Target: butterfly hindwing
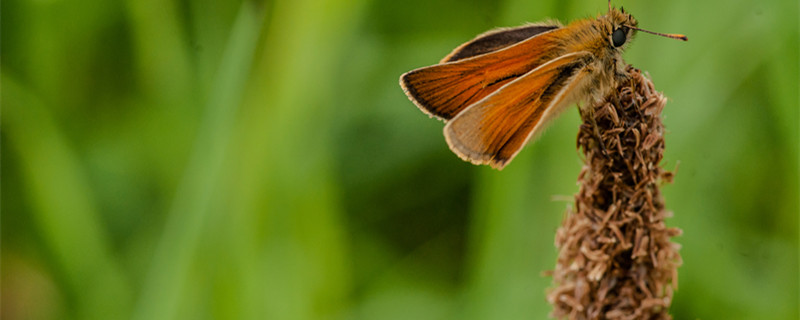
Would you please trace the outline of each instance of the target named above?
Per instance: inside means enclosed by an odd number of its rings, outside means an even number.
[[[565,55],[544,64],[500,88],[495,92],[470,106],[446,124],[444,131],[445,137],[451,149],[462,158],[477,164],[487,164],[500,169],[515,156],[534,134],[542,130],[544,123],[555,115],[561,107],[570,102],[570,94],[586,75],[580,71],[593,59],[592,53],[578,52]]]

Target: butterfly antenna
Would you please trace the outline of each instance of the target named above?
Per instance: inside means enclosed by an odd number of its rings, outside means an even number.
[[[668,34],[655,32],[642,29],[635,27],[630,26],[630,28],[636,30],[652,34],[669,38],[676,39],[684,41],[688,41],[688,37],[684,35],[680,34]]]

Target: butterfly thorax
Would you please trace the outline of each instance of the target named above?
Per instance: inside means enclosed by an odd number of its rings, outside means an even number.
[[[625,66],[622,54],[636,31],[629,27],[637,27],[637,21],[629,14],[617,9],[613,9],[606,14],[594,19],[577,20],[569,25],[564,29],[570,31],[570,35],[562,37],[563,41],[564,53],[583,52],[588,52],[592,54],[592,58],[584,71],[589,74],[583,86],[583,94],[578,95],[593,100],[601,99],[616,84],[624,70]],[[623,30],[624,38],[621,45],[616,47],[612,36],[617,29]]]

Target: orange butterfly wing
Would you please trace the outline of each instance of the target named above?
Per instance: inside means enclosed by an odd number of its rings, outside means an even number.
[[[450,149],[462,158],[476,164],[488,164],[495,168],[501,169],[511,160],[536,132],[541,131],[545,122],[552,117],[565,105],[572,102],[574,90],[585,78],[584,67],[594,59],[593,54],[586,52],[578,52],[565,55],[551,61],[506,84],[495,92],[470,106],[449,121],[443,130]]]
[[[476,39],[457,49],[443,60],[462,58],[459,60],[413,70],[402,75],[400,79],[400,83],[408,97],[423,111],[446,121],[451,119],[470,105],[482,99],[509,82],[543,64],[563,54],[564,50],[561,39],[568,35],[566,27],[547,31],[496,51],[481,54],[483,49],[468,49],[469,43],[475,43]]]

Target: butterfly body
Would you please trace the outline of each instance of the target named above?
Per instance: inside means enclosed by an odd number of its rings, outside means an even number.
[[[608,13],[595,19],[578,20],[566,26],[553,22],[526,25],[514,28],[502,28],[482,34],[455,49],[437,65],[417,69],[401,75],[400,83],[408,97],[424,112],[445,121],[444,135],[451,150],[463,159],[476,164],[486,164],[501,170],[533,136],[542,131],[546,123],[567,106],[580,101],[600,101],[619,80],[625,65],[622,59],[622,52],[638,28],[636,20],[623,10],[609,9]]]

